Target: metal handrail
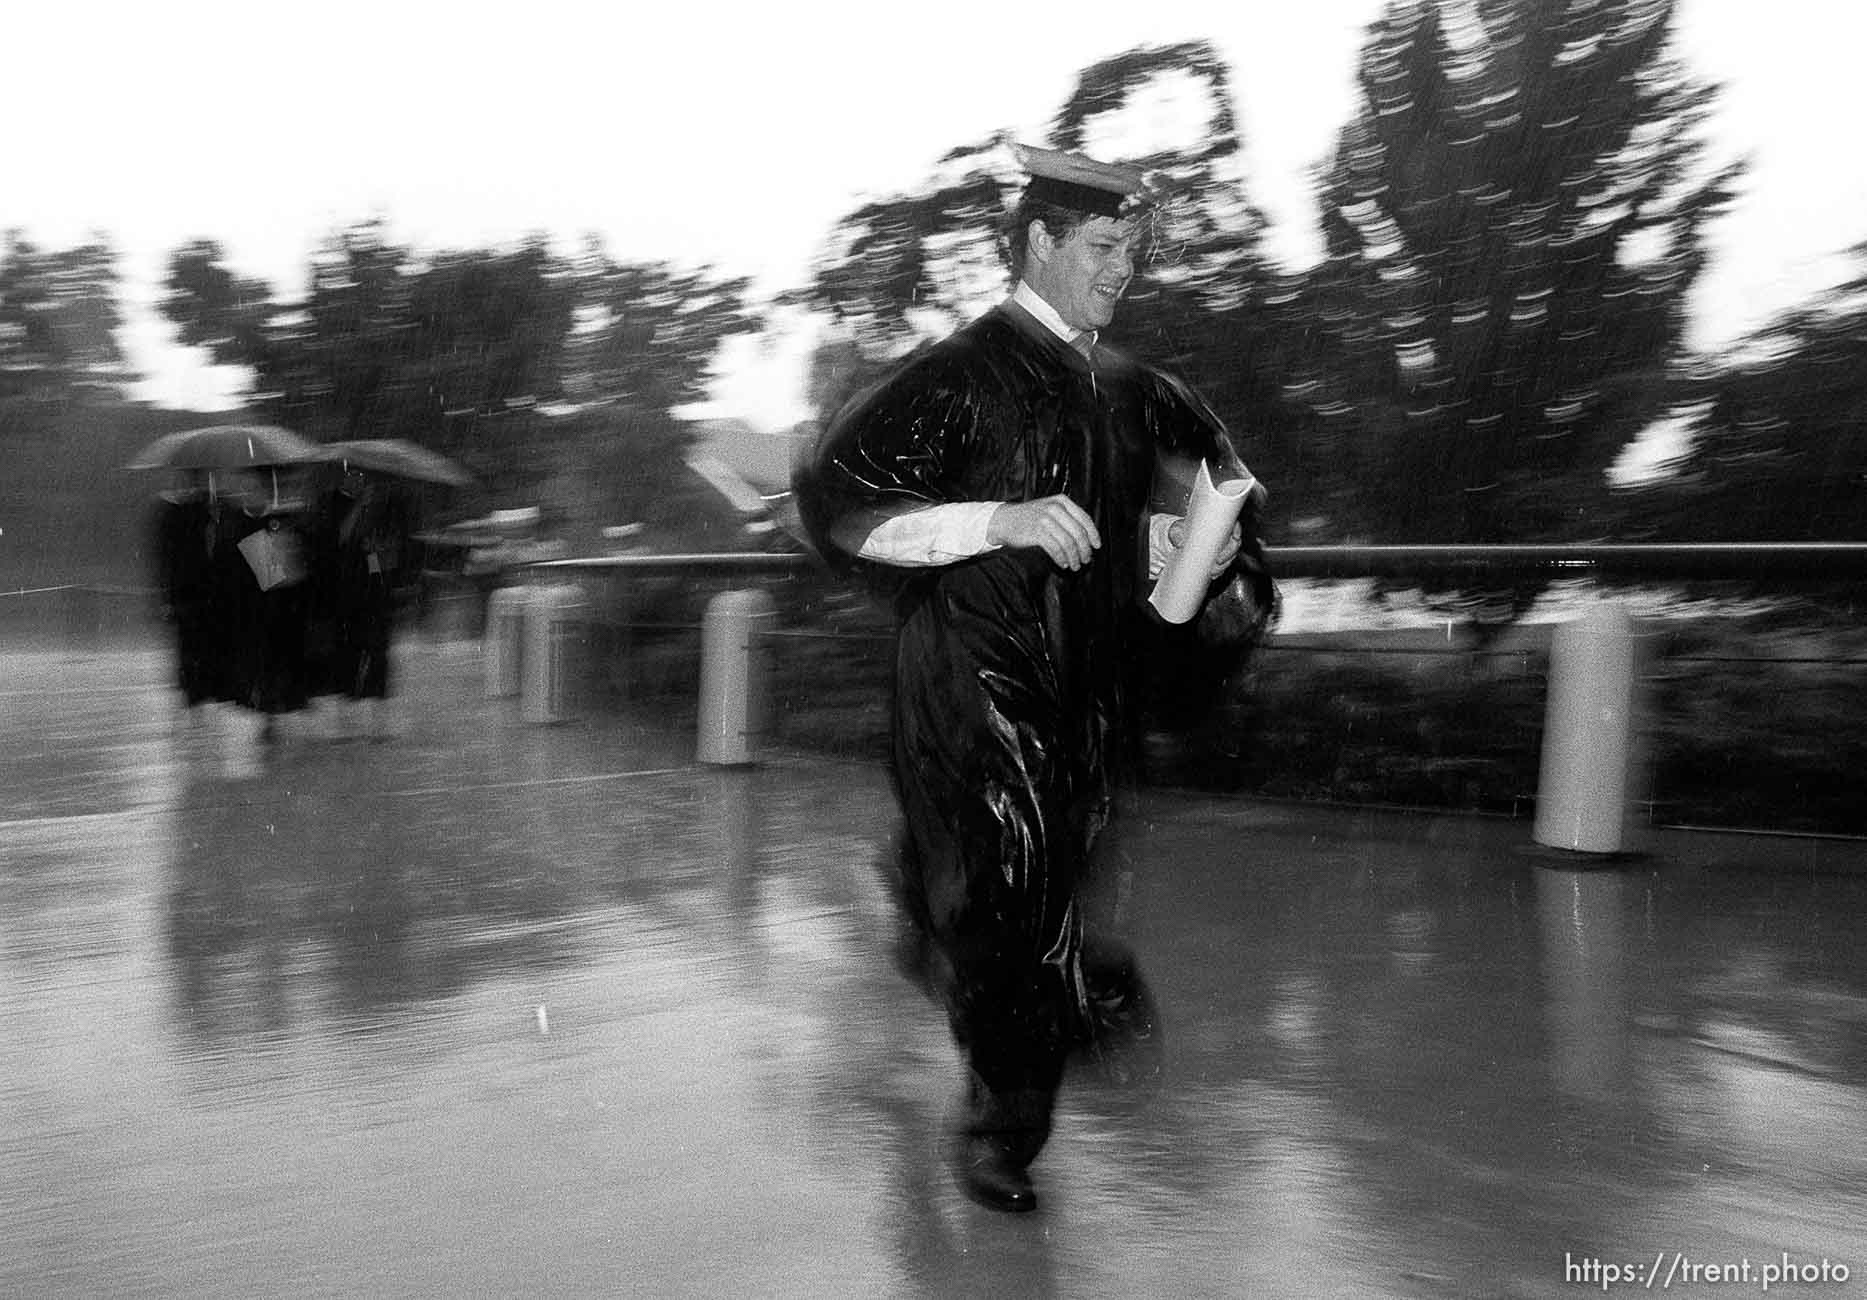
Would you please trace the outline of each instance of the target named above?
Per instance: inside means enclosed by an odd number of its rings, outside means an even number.
[[[707,570],[730,572],[765,572],[812,568],[819,564],[815,556],[801,552],[705,552],[701,553],[637,554],[580,557],[527,562],[519,567],[524,569],[579,570],[614,570],[643,572]]]
[[[1350,545],[1266,547],[1266,561],[1278,575],[1326,578],[1392,577],[1415,578],[1467,577],[1505,572],[1534,573],[1566,578],[1591,576],[1720,579],[1763,577],[1855,577],[1867,575],[1867,542],[1756,542],[1752,543],[1627,543],[1456,545]]]
[[[1754,542],[1750,543],[1656,543],[1336,545],[1266,547],[1265,561],[1279,577],[1461,579],[1509,573],[1541,573],[1551,577],[1690,578],[1709,580],[1764,577],[1843,578],[1867,576],[1867,542]],[[820,562],[808,553],[723,552],[597,556],[530,562],[525,568],[651,572],[782,572],[815,568]]]

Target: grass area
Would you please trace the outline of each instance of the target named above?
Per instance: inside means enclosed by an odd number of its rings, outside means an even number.
[[[1443,808],[1517,815],[1528,811],[1536,788],[1544,687],[1541,661],[1384,649],[1375,637],[1335,638],[1341,648],[1320,648],[1316,637],[1287,648],[1272,640],[1205,723],[1177,737],[1157,735],[1150,750],[1154,775],[1176,785],[1211,791],[1241,791],[1276,797]]]
[[[1665,820],[1679,824],[1747,827],[1867,836],[1867,806],[1855,783],[1867,757],[1867,632],[1847,627],[1761,627],[1735,622],[1684,627],[1671,634],[1648,679],[1651,795]]]

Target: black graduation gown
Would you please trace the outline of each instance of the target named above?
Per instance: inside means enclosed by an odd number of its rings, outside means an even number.
[[[288,520],[253,516],[231,509],[222,514],[215,557],[218,613],[230,642],[228,672],[221,697],[257,712],[276,714],[298,711],[307,705],[310,685],[306,657],[306,583],[302,580],[263,591],[238,544],[249,536],[277,526],[302,541],[302,533]]]
[[[905,822],[903,868],[908,906],[951,968],[945,997],[957,1038],[972,1045],[975,1070],[994,1042],[1011,1051],[1081,1042],[1090,1029],[1077,891],[1131,747],[1134,660],[1161,625],[1145,607],[1144,519],[1160,453],[1241,467],[1218,418],[1181,383],[1116,355],[1090,364],[1021,309],[1006,303],[913,357],[887,381],[853,400],[831,425],[795,485],[803,523],[832,568],[858,574],[892,601],[898,618],[892,715],[894,776]],[[1093,518],[1103,543],[1085,569],[1062,571],[1039,549],[1001,550],[935,569],[867,563],[841,549],[831,535],[841,521],[867,523],[928,504],[976,500],[1024,501],[1065,493]]]
[[[355,698],[385,698],[389,691],[396,583],[408,524],[399,503],[384,490],[383,494],[365,501],[338,490],[326,497],[314,546],[312,620],[316,629],[318,687]]]
[[[207,503],[193,499],[176,502],[163,501],[157,508],[154,531],[157,580],[173,631],[176,655],[177,684],[191,706],[221,697],[226,670],[226,640],[217,627],[213,557],[214,525]]]

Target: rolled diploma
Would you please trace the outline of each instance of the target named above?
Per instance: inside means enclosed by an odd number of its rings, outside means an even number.
[[[1148,601],[1166,621],[1177,624],[1189,621],[1198,611],[1210,584],[1213,566],[1257,481],[1249,475],[1214,485],[1208,465],[1202,460],[1191,490],[1186,511],[1184,540],[1167,558]]]

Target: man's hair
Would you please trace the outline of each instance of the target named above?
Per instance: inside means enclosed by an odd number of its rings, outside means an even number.
[[[1032,222],[1041,222],[1053,239],[1061,242],[1087,221],[1092,214],[1041,199],[1033,199],[1027,192],[1013,208],[1007,220],[1002,239],[1003,254],[1014,279],[1023,277],[1029,242],[1029,229]]]

